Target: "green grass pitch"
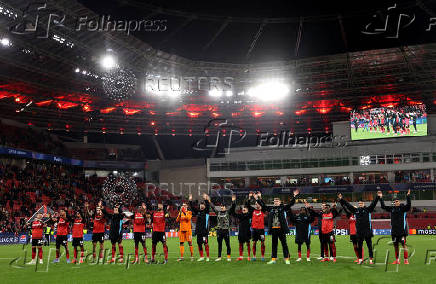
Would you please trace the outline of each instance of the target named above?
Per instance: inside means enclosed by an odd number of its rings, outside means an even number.
[[[169,252],[169,263],[165,265],[159,264],[138,264],[127,267],[126,264],[101,264],[93,265],[86,263],[78,265],[66,264],[64,255],[58,264],[51,264],[54,254],[54,247],[49,263],[47,259],[49,254],[49,248],[44,246],[44,264],[36,266],[23,265],[25,250],[30,257],[31,248],[18,245],[0,246],[0,267],[1,283],[141,283],[322,283],[431,283],[436,281],[436,261],[431,258],[436,259],[436,236],[409,236],[408,240],[411,265],[385,265],[385,260],[389,251],[388,260],[390,264],[393,260],[393,247],[389,244],[390,236],[377,236],[373,238],[376,251],[376,265],[358,265],[354,263],[354,252],[348,236],[338,236],[336,241],[338,259],[337,263],[321,263],[316,259],[319,255],[319,241],[317,236],[312,236],[312,262],[305,262],[305,248],[303,248],[303,261],[299,263],[295,261],[297,252],[293,236],[287,236],[291,254],[291,265],[286,265],[281,258],[275,265],[268,265],[260,261],[259,254],[256,262],[235,261],[239,253],[237,237],[231,237],[232,253],[232,261],[216,263],[217,249],[216,238],[210,237],[211,262],[205,263],[191,262],[189,258],[189,248],[185,248],[185,261],[181,263],[175,262],[179,255],[178,239],[174,238],[168,240]],[[133,253],[133,241],[123,241],[125,253]],[[271,253],[271,239],[267,236],[266,243],[266,256],[268,261]],[[194,257],[199,258],[196,243],[194,236]],[[148,238],[146,246],[151,254],[151,242]],[[85,248],[88,253],[91,249],[91,243],[87,242]],[[110,255],[110,243],[106,241],[105,247]],[[159,243],[157,252],[162,254],[162,247]],[[283,254],[279,244],[279,256]]]
[[[351,128],[351,136],[352,140],[378,139],[379,138],[396,138],[401,137],[422,136],[426,136],[427,134],[427,124],[418,124],[417,127],[418,132],[414,134],[414,128],[412,124],[410,127],[410,131],[412,132],[408,135],[394,135],[391,128],[391,133],[387,134],[386,133],[376,132],[377,133],[365,131],[364,132],[363,128],[358,128],[357,133],[354,128]]]

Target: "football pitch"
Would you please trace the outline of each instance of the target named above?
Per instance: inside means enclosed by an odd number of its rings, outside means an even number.
[[[322,283],[431,283],[436,281],[436,236],[409,236],[408,240],[410,265],[394,265],[390,264],[394,259],[390,236],[377,236],[373,238],[375,249],[375,265],[366,264],[360,265],[354,263],[355,258],[353,249],[348,236],[337,236],[337,262],[322,263],[316,259],[319,255],[319,241],[317,236],[312,236],[312,262],[306,262],[304,246],[302,255],[304,259],[300,262],[296,262],[297,251],[293,236],[287,236],[291,254],[291,265],[285,265],[282,258],[273,265],[267,265],[271,252],[271,237],[266,237],[266,262],[260,261],[260,246],[258,242],[258,257],[256,262],[235,261],[239,254],[237,237],[231,237],[232,255],[232,261],[214,262],[217,255],[216,237],[210,237],[211,262],[197,262],[198,254],[195,237],[193,241],[195,261],[191,262],[188,248],[185,249],[185,262],[175,262],[179,255],[179,248],[178,239],[174,238],[168,239],[169,253],[169,262],[165,264],[137,264],[133,265],[121,264],[94,264],[86,262],[82,264],[66,264],[64,254],[59,264],[53,264],[54,246],[50,246],[51,254],[48,261],[50,247],[44,247],[44,265],[23,265],[23,261],[28,261],[31,254],[31,246],[13,245],[0,247],[0,267],[1,283],[147,283]],[[133,252],[133,241],[123,241],[125,255]],[[163,260],[161,243],[157,245],[157,261]],[[87,242],[85,246],[86,254],[92,251],[91,243]],[[111,254],[110,243],[106,240],[107,256]],[[150,258],[151,248],[151,241],[147,238],[147,247]],[[279,256],[283,255],[279,243]],[[365,258],[368,252],[365,247]],[[70,246],[70,256],[73,252]],[[225,257],[225,244],[223,250]]]
[[[366,131],[365,132],[363,128],[358,128],[357,133],[354,128],[351,128],[351,136],[352,140],[361,140],[370,139],[389,138],[407,137],[416,136],[426,136],[427,134],[427,123],[423,124],[418,124],[417,127],[418,132],[414,134],[414,129],[413,125],[410,125],[410,134],[406,135],[407,134],[403,135],[399,134],[395,135],[395,133],[391,131],[390,133],[372,132]]]

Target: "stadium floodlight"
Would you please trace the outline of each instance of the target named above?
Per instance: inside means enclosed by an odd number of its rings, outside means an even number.
[[[101,59],[100,63],[103,68],[108,70],[113,68],[117,66],[116,60],[114,56],[110,54],[105,54]]]
[[[371,164],[371,161],[370,156],[360,156],[360,165],[365,166],[367,166]]]
[[[285,84],[275,80],[274,81],[270,81],[262,83],[256,86],[249,89],[248,92],[248,96],[255,98],[262,101],[277,101],[282,99],[288,95],[290,91],[289,86]]]
[[[80,68],[76,68],[75,71],[77,73],[81,72],[80,71]]]
[[[4,38],[1,38],[0,42],[3,47],[8,47],[12,45],[10,39],[6,37],[2,37]]]
[[[226,96],[229,97],[233,96],[233,92],[230,90],[229,90],[225,92]]]
[[[214,97],[221,97],[223,93],[223,92],[217,89],[214,89],[209,91],[209,96]]]
[[[167,92],[166,91],[166,95],[170,98],[177,98],[181,96],[181,91],[175,90],[171,90]]]

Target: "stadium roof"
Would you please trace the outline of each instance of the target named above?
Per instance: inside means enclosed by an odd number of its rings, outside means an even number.
[[[255,135],[257,131],[277,132],[287,130],[297,133],[330,133],[333,122],[348,119],[350,111],[355,108],[425,103],[432,113],[434,105],[436,45],[432,44],[435,31],[426,31],[436,7],[434,1],[404,1],[395,5],[384,1],[366,1],[360,6],[353,2],[304,1],[296,4],[285,1],[252,1],[248,2],[222,1],[212,3],[205,1],[76,1],[68,0],[48,1],[43,14],[55,13],[64,25],[39,25],[35,33],[17,33],[22,24],[36,22],[37,14],[28,10],[31,0],[0,1],[0,35],[9,39],[13,45],[0,47],[0,110],[3,116],[45,128],[66,131],[77,136],[86,133],[134,133],[179,136],[203,135],[211,119],[228,119],[234,129],[246,131],[250,135]],[[224,99],[211,98],[205,91],[195,91],[184,94],[175,100],[150,94],[144,87],[145,78],[151,74],[158,76],[233,77],[236,95],[260,78],[275,77],[285,78],[292,87],[290,96],[280,103],[264,103],[237,96]],[[136,88],[132,98],[122,102],[113,102],[107,98],[108,90],[101,85],[104,74],[98,64],[102,53],[109,49],[114,52],[123,69],[136,78]],[[121,31],[100,32],[89,30],[76,30],[79,18],[100,19],[105,15],[110,15],[118,20],[164,20],[166,30],[162,32],[133,32],[129,35]],[[384,33],[376,30],[390,15],[389,27]],[[401,19],[396,39],[395,20]],[[398,19],[400,13],[408,15]]]

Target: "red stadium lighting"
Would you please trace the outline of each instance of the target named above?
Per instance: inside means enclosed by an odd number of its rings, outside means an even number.
[[[331,108],[318,108],[317,111],[322,114],[325,114],[331,111]]]
[[[264,112],[254,112],[252,113],[255,118],[258,118],[264,115]]]
[[[78,104],[76,103],[65,101],[61,101],[57,102],[57,107],[60,109],[67,109],[72,108],[78,106]]]
[[[179,114],[179,112],[166,112],[166,115],[169,116],[175,116]]]
[[[151,121],[150,125],[153,126],[155,126],[156,122],[155,124],[155,121]]]
[[[137,113],[141,112],[141,110],[135,109],[123,108],[123,111],[125,115],[133,115]]]
[[[86,104],[85,103],[82,108],[84,112],[88,112],[92,111],[92,109],[90,105]]]
[[[40,107],[45,106],[51,105],[50,104],[54,101],[52,100],[44,100],[46,101],[42,101],[35,103],[35,104]]]
[[[195,112],[188,112],[187,115],[191,118],[198,118],[200,114],[201,113]]]
[[[350,107],[341,106],[340,109],[342,112],[346,112],[347,113],[352,111],[352,108]]]
[[[101,108],[100,113],[101,113],[105,114],[113,112],[116,108],[114,107],[110,107],[102,109]]]

